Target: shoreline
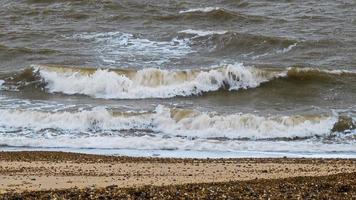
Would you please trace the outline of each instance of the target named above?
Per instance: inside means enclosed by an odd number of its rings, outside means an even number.
[[[264,158],[291,158],[332,159],[336,159],[340,158],[345,159],[356,159],[356,154],[354,151],[350,152],[294,152],[258,151],[239,151],[235,152],[217,151],[205,151],[183,150],[146,150],[124,149],[109,149],[75,148],[57,148],[25,147],[0,147],[0,152],[62,152],[84,154],[89,154],[107,156],[132,157],[140,157],[163,158],[171,158],[194,159],[225,159]]]
[[[98,193],[111,191],[112,195],[120,193],[125,194],[130,190],[141,191],[147,190],[159,192],[170,191],[174,188],[182,188],[192,187],[196,188],[215,187],[223,194],[226,185],[243,185],[249,182],[257,187],[264,182],[275,184],[280,180],[286,181],[293,185],[299,184],[297,180],[302,179],[315,181],[336,180],[345,180],[345,184],[351,185],[346,187],[356,196],[355,179],[349,179],[356,176],[356,159],[288,158],[246,158],[210,159],[162,158],[111,156],[96,155],[75,153],[55,152],[25,151],[27,152],[0,152],[0,197],[14,197],[18,195],[25,197],[30,194],[38,195],[49,194],[59,194],[63,191],[72,192],[76,194],[87,193],[89,189]]]

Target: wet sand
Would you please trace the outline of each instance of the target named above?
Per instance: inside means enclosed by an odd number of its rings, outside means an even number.
[[[10,199],[20,197],[31,199],[48,197],[86,199],[86,197],[99,198],[101,194],[103,198],[162,198],[183,198],[187,197],[196,198],[219,197],[223,199],[229,197],[251,198],[266,197],[306,197],[302,195],[317,195],[313,197],[324,197],[333,198],[356,197],[356,159],[294,159],[290,158],[232,159],[180,159],[158,158],[142,158],[107,156],[56,152],[0,152],[0,198]]]

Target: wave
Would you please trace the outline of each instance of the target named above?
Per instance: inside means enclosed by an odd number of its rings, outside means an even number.
[[[259,16],[250,15],[242,14],[232,10],[224,9],[226,8],[214,7],[204,7],[200,8],[193,8],[179,11],[175,16],[175,14],[163,16],[158,17],[159,20],[194,20],[192,21],[199,20],[207,20],[205,19],[214,20],[235,20],[242,21],[261,22],[265,20],[265,17]]]
[[[93,51],[97,58],[107,66],[112,66],[118,64],[132,66],[132,60],[143,65],[152,67],[161,66],[175,60],[197,52],[214,52],[216,56],[236,54],[239,55],[252,53],[257,59],[258,55],[274,52],[276,54],[285,53],[296,47],[297,41],[286,38],[249,34],[223,30],[202,30],[186,29],[179,32],[166,41],[156,41],[148,39],[138,35],[116,31],[117,32],[86,32],[69,36],[69,39],[73,39],[88,43],[91,47],[87,51]]]
[[[148,68],[139,70],[121,69],[109,69],[87,68],[70,67],[50,65],[35,65],[31,68],[28,68],[20,73],[1,75],[3,90],[18,90],[24,87],[33,86],[37,88],[43,88],[49,93],[81,94],[97,98],[118,99],[169,98],[179,96],[193,96],[215,91],[222,90],[233,91],[258,87],[263,83],[272,81],[278,79],[303,81],[308,80],[317,81],[321,80],[329,82],[344,80],[340,77],[348,78],[352,78],[356,75],[356,71],[346,70],[328,70],[313,68],[305,68],[291,67],[286,69],[245,67],[241,64],[229,64],[217,67],[195,70],[166,70],[155,68]]]
[[[242,19],[246,19],[247,17],[241,14],[231,11],[222,8],[216,7],[207,7],[203,8],[198,8],[185,10],[179,11],[179,15],[176,17],[184,17],[185,19],[189,18],[194,19],[198,19],[199,17],[206,18],[221,20],[222,19],[235,19],[233,18]]]
[[[306,80],[315,80],[313,81],[322,80],[328,81],[332,80],[336,80],[339,77],[347,78],[348,77],[353,78],[356,74],[356,70],[329,70],[314,68],[307,67],[303,68],[295,67],[291,67],[287,69],[287,73],[286,74],[289,79]]]
[[[44,55],[50,55],[60,53],[59,51],[51,49],[44,49],[46,48],[39,49],[35,49],[23,47],[12,47],[1,45],[0,46],[0,55],[4,54],[7,55],[11,55],[11,57],[21,55],[39,55],[37,54]]]
[[[189,13],[202,12],[206,13],[214,11],[224,10],[222,8],[218,7],[205,7],[203,8],[197,8],[185,10],[179,11],[179,14]]]
[[[3,90],[13,91],[17,91],[22,88],[27,86],[31,86],[33,85],[36,87],[40,87],[42,84],[41,78],[37,72],[31,67],[32,68],[27,68],[20,72],[10,73],[6,73],[0,74],[0,89]]]
[[[257,87],[262,83],[279,76],[279,73],[260,70],[252,67],[245,67],[240,63],[235,65],[227,65],[222,67],[203,70],[196,70],[172,71],[153,68],[149,68],[136,71],[130,70],[113,70],[91,69],[80,69],[57,67],[39,67],[39,74],[41,78],[46,84],[46,89],[50,92],[59,92],[67,94],[82,94],[94,97],[101,98],[129,99],[150,98],[168,98],[178,96],[186,96],[199,95],[206,92],[215,91],[223,88],[229,90],[236,90]]]
[[[178,33],[190,34],[199,36],[200,37],[209,36],[217,34],[219,35],[228,33],[228,31],[222,31],[224,30],[219,31],[205,30],[197,30],[191,29],[187,29],[185,30],[179,31]]]
[[[191,139],[221,139],[225,140],[236,139],[255,139],[304,138],[318,136],[327,137],[333,131],[336,124],[339,131],[355,128],[355,121],[351,118],[351,127],[342,126],[345,121],[345,117],[340,120],[337,116],[329,115],[313,115],[273,116],[267,117],[250,114],[238,114],[222,115],[214,113],[209,113],[192,110],[165,107],[160,105],[154,111],[133,113],[134,112],[116,112],[100,107],[87,110],[72,112],[48,112],[29,110],[7,109],[1,109],[0,114],[0,132],[10,137],[18,137],[22,136],[29,137],[54,137],[63,134],[69,134],[73,137],[86,137],[91,136],[99,137],[109,135],[113,137],[128,137],[137,136],[139,133],[153,137],[175,137]]]
[[[202,8],[195,8],[184,10],[179,11],[179,15],[185,17],[183,18],[188,18],[197,19],[197,17],[209,18],[214,19],[234,19],[245,20],[249,20],[257,22],[258,21],[262,21],[264,18],[260,16],[245,15],[245,14],[238,13],[234,11],[225,9],[226,8],[214,7],[204,7]]]
[[[279,37],[275,37],[260,35],[256,35],[244,33],[240,33],[232,31],[220,30],[216,31],[208,30],[202,30],[187,29],[178,32],[179,36],[185,38],[190,38],[190,45],[193,47],[202,47],[203,51],[207,49],[211,52],[214,52],[218,54],[231,54],[232,51],[239,54],[246,53],[258,54],[265,53],[273,53],[277,54],[286,53],[296,47],[298,42],[287,38]]]

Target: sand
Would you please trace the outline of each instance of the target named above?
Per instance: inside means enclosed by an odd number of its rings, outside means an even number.
[[[106,156],[56,152],[0,152],[0,194],[10,199],[19,194],[23,195],[34,194],[41,195],[50,193],[57,196],[56,190],[60,195],[60,191],[68,191],[62,194],[70,194],[70,190],[75,194],[93,192],[97,194],[111,192],[111,196],[123,195],[131,191],[141,192],[145,190],[157,192],[146,192],[145,195],[150,194],[152,199],[156,193],[166,191],[167,195],[174,197],[169,191],[178,190],[179,186],[183,190],[187,187],[196,188],[197,192],[203,188],[214,186],[222,197],[225,186],[254,185],[261,187],[267,181],[269,186],[273,187],[276,183],[289,181],[292,185],[297,184],[301,176],[305,180],[328,183],[332,188],[327,189],[338,195],[336,185],[344,186],[350,192],[346,195],[356,195],[356,189],[351,185],[356,185],[355,177],[356,169],[356,159],[301,159],[281,158],[269,159],[265,158],[257,159],[176,159],[154,158],[141,158]],[[192,196],[195,190],[191,188],[186,195]],[[339,179],[345,181],[340,183]],[[330,185],[333,181],[337,183]],[[295,181],[292,177],[297,177]],[[240,191],[235,187],[235,191]]]

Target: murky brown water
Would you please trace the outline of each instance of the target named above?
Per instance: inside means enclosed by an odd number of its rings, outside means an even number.
[[[39,0],[2,0],[0,4],[0,142],[4,149],[11,147],[122,149],[145,150],[163,150],[240,152],[245,151],[271,152],[344,153],[355,156],[356,78],[356,3],[352,1],[234,1],[230,0],[212,1],[151,1]],[[343,123],[341,132],[336,132],[333,126]],[[347,122],[340,122],[340,116],[344,116]],[[176,114],[176,108],[183,110]]]

